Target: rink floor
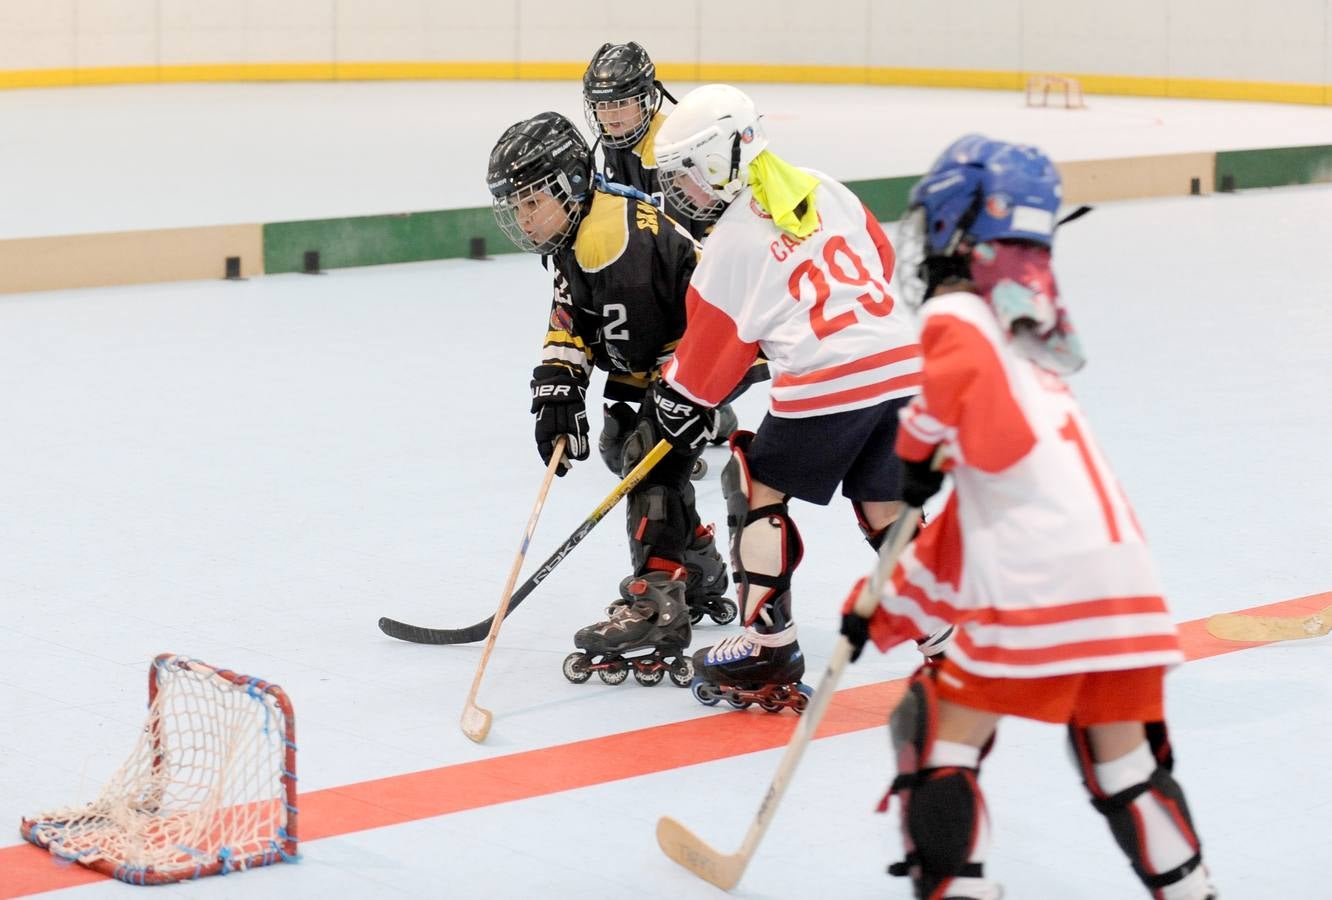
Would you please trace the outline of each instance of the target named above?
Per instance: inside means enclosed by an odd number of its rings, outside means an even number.
[[[704,708],[677,687],[567,683],[558,670],[577,628],[597,619],[627,569],[621,513],[612,513],[506,623],[480,692],[496,721],[485,745],[471,744],[456,726],[481,647],[426,647],[390,641],[374,626],[379,615],[455,628],[493,613],[543,472],[531,443],[527,380],[542,338],[549,282],[535,258],[513,255],[486,262],[454,261],[259,278],[0,297],[0,757],[0,821],[14,828],[0,851],[0,898],[63,888],[73,897],[128,896],[133,887],[83,878],[18,841],[20,816],[89,798],[129,752],[143,721],[145,669],[156,652],[175,651],[281,683],[297,708],[303,862],[164,890],[199,897],[720,897],[657,851],[654,821],[671,814],[725,853],[737,848],[775,770],[794,717]],[[1332,604],[1331,480],[1325,462],[1332,439],[1332,277],[1325,262],[1332,185],[1104,205],[1060,234],[1056,270],[1091,361],[1072,381],[1150,539],[1178,622],[1318,594],[1293,612]],[[60,199],[25,222],[4,208],[5,236],[475,205],[491,132],[573,90],[571,85],[480,86],[488,105],[457,125],[459,150],[423,111],[441,95],[460,104],[457,84],[100,89],[0,94],[0,108],[40,124],[104,91],[125,97],[125,115],[191,100],[199,123],[214,123],[217,102],[272,123],[266,175],[214,182],[181,158],[156,182],[150,160],[201,137],[142,120],[138,143],[83,209]],[[1225,899],[1320,895],[1332,807],[1332,699],[1327,638],[1226,652],[1184,664],[1168,681],[1177,768]],[[779,108],[772,131],[791,136],[791,159],[851,178],[919,171],[954,134],[968,129],[1047,143],[1060,159],[1311,142],[1324,110],[1094,97],[1088,114],[1027,111],[1009,94],[759,86],[754,93]],[[909,897],[882,869],[900,856],[895,820],[872,812],[892,774],[884,718],[915,651],[868,655],[845,674],[827,735],[813,745],[735,897]],[[1104,825],[1085,800],[1058,728],[1009,721],[981,776],[996,830],[988,868],[1014,898],[1142,896]],[[840,600],[872,561],[845,502],[793,508],[808,546],[796,579],[796,613],[814,684],[835,641]],[[526,567],[554,550],[616,483],[594,459],[554,485]],[[310,167],[296,166],[274,98],[324,97],[371,105],[402,133],[327,118],[309,126]],[[801,129],[872,98],[897,109],[853,127],[875,135],[883,154]],[[352,163],[363,176],[344,198],[298,187],[313,168]],[[708,450],[712,474],[697,486],[702,517],[722,524],[721,450]],[[64,158],[32,152],[28,192],[63,175]],[[76,133],[77,114],[51,135],[10,139],[10,154]],[[767,397],[756,389],[737,404],[743,425],[757,424]],[[1243,118],[1248,109],[1276,115],[1263,135]],[[695,648],[735,629],[700,626]]]

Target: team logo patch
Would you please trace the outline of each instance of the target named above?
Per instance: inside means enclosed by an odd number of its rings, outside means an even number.
[[[1003,219],[1007,217],[1011,206],[1010,198],[1003,194],[998,193],[987,196],[985,202],[985,208],[988,215],[996,219]]]
[[[550,327],[555,330],[564,331],[568,332],[573,330],[573,319],[570,311],[561,305],[557,305],[552,310],[550,318]]]
[[[740,136],[743,143],[751,143],[754,139],[754,131],[752,126],[748,126],[742,131]]]

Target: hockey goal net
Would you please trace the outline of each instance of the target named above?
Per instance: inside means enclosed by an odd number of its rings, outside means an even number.
[[[154,660],[149,670],[149,708],[147,720],[132,754],[94,801],[85,806],[52,810],[22,820],[22,837],[55,855],[132,884],[162,884],[293,860],[297,852],[297,823],[294,722],[291,704],[279,686],[183,657],[163,653]]]
[[[1065,76],[1045,74],[1029,75],[1026,87],[1026,106],[1031,107],[1043,107],[1052,106],[1073,109],[1084,108],[1081,84],[1077,79]]]

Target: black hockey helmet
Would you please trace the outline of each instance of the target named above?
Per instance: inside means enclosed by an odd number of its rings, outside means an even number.
[[[583,76],[583,93],[585,112],[590,127],[605,146],[615,148],[631,147],[637,144],[647,132],[661,99],[661,85],[656,79],[655,66],[644,48],[635,41],[624,44],[605,43],[596,51]]]
[[[593,191],[593,160],[591,151],[581,133],[569,119],[555,112],[544,112],[511,126],[500,136],[489,157],[487,181],[497,222],[514,244],[524,251],[546,254],[561,248],[571,240]],[[539,196],[545,194],[558,201],[559,206],[553,208]]]

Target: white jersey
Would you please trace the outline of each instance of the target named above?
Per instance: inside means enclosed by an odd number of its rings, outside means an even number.
[[[920,376],[920,351],[911,314],[887,292],[895,259],[892,248],[877,220],[848,188],[820,173],[806,170],[820,181],[813,197],[820,227],[801,240],[777,227],[746,188],[724,212],[707,241],[687,293],[688,327],[663,376],[678,391],[703,404],[714,407],[724,401],[762,350],[774,374],[771,389],[771,413],[785,418],[846,412],[917,392]]]
[[[923,392],[903,410],[897,448],[903,459],[924,460],[942,443],[952,464],[954,491],[943,512],[904,553],[883,606],[904,630],[926,635],[951,622],[960,626],[947,655],[960,668],[985,677],[1033,677],[1182,663],[1178,642],[1144,538],[1124,494],[1096,444],[1074,397],[1062,380],[1016,353],[983,299],[971,293],[952,293],[930,300],[922,309],[924,372]]]

